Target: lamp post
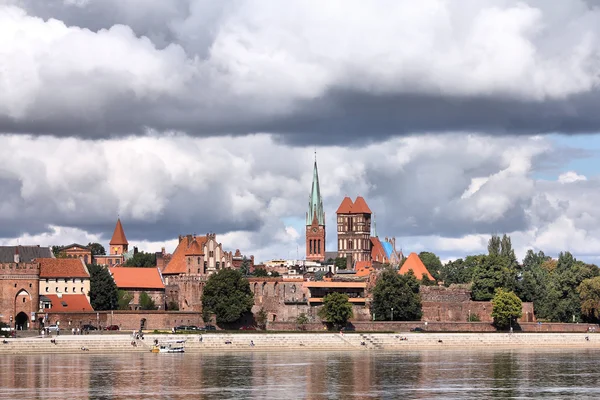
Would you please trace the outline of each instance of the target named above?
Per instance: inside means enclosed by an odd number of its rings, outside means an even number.
[[[391,311],[391,321],[393,321],[393,310],[394,310],[392,306]]]
[[[468,313],[468,322],[471,322],[471,319],[470,314],[471,316],[471,311],[469,308]]]

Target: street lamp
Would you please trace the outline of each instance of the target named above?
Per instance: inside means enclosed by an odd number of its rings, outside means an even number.
[[[471,316],[471,311],[469,308],[468,313],[468,321],[471,322],[471,319],[470,314]]]
[[[394,310],[392,306],[391,311],[391,321],[393,321],[393,310]]]

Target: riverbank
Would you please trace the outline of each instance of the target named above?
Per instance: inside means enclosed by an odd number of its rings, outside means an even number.
[[[122,353],[149,352],[154,341],[181,340],[186,339],[186,352],[262,351],[309,350],[365,351],[378,350],[455,349],[480,348],[591,348],[600,349],[600,334],[592,333],[430,333],[376,333],[372,334],[348,333],[282,333],[275,334],[265,333],[238,334],[222,333],[212,333],[201,335],[162,335],[146,334],[143,339],[135,339],[126,334],[73,336],[69,335],[55,336],[51,338],[33,337],[28,338],[4,339],[0,347],[0,354],[63,353]]]

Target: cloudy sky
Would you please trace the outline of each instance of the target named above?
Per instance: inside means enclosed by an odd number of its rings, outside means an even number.
[[[509,233],[520,257],[529,247],[553,255],[567,249],[582,259],[600,263],[600,88],[600,0],[499,0],[289,1],[199,0],[0,0],[0,244],[55,244],[108,242],[119,214],[130,243],[144,250],[174,249],[177,234],[215,232],[226,248],[254,255],[260,260],[304,256],[304,221],[316,148],[329,234],[328,250],[335,250],[335,211],[344,196],[363,195],[376,215],[378,236],[395,236],[402,251],[433,251],[445,260],[485,251],[490,233]]]

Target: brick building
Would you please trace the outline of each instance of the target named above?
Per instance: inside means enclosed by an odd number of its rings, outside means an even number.
[[[118,289],[127,291],[133,297],[129,304],[131,310],[140,310],[140,295],[144,292],[152,299],[159,310],[165,310],[165,283],[159,268],[155,267],[150,268],[122,267],[118,266],[109,269],[112,276]]]
[[[125,261],[125,255],[128,251],[128,244],[120,218],[118,218],[112,237],[110,241],[107,255],[98,255],[94,257],[94,264],[105,265],[110,267],[121,264]]]
[[[336,212],[337,216],[338,251],[339,257],[345,258],[349,259],[348,268],[353,267],[354,263],[362,261],[371,261],[372,242],[371,241],[371,217],[372,213],[363,197],[358,196],[354,202],[349,197],[345,197]]]
[[[70,258],[81,258],[86,265],[92,262],[92,255],[90,247],[75,243],[65,246],[60,249],[60,256]]]
[[[89,303],[90,279],[89,272],[86,265],[81,258],[39,258],[35,260],[40,264],[39,294],[47,296],[50,295],[72,295],[76,294],[86,296]]]
[[[37,246],[0,246],[0,321],[9,324],[17,329],[29,329],[37,326],[36,318],[39,305],[39,287],[40,265],[35,259],[45,257],[54,257],[50,248]]]
[[[317,261],[321,262],[325,261],[326,241],[325,216],[322,197],[320,191],[316,156],[313,171],[313,177],[310,197],[309,198],[308,210],[306,214],[306,259],[310,261]]]

